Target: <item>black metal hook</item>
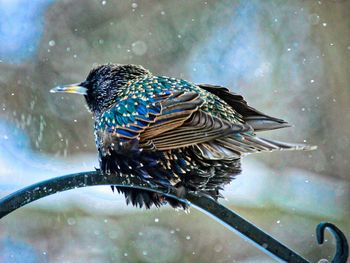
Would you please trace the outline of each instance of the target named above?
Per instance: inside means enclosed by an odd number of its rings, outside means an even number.
[[[349,254],[349,248],[348,243],[345,236],[339,228],[337,228],[334,224],[327,222],[322,222],[317,226],[316,231],[316,235],[318,244],[323,244],[324,240],[324,233],[327,228],[332,234],[336,240],[336,252],[331,262],[336,263],[341,262],[347,262],[347,261]]]
[[[310,262],[248,221],[229,209],[207,196],[192,192],[188,192],[183,199],[178,198],[172,189],[163,189],[154,185],[150,186],[147,182],[142,181],[137,177],[102,174],[98,171],[93,171],[67,175],[50,179],[27,187],[0,199],[0,218],[29,203],[52,194],[76,188],[98,185],[115,185],[121,187],[136,188],[154,192],[160,193],[168,197],[194,207],[199,210],[208,214],[230,229],[235,231],[254,244],[264,252],[281,262],[303,263]],[[348,256],[348,244],[345,236],[334,224],[323,222],[318,225],[316,230],[318,243],[322,245],[324,238],[324,230],[327,228],[331,231],[336,239],[336,253],[332,261],[336,263],[346,263]]]

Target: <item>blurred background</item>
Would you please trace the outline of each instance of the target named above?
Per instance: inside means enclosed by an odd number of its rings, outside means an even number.
[[[249,104],[269,114],[289,121],[295,127],[263,134],[269,138],[318,145],[318,150],[310,152],[280,152],[251,155],[242,160],[244,172],[225,189],[225,199],[221,201],[284,243],[314,262],[322,258],[330,259],[334,252],[335,242],[328,234],[326,244],[320,247],[316,244],[315,227],[321,220],[336,223],[350,239],[350,188],[349,180],[350,160],[350,16],[350,1],[331,0],[309,1],[213,1],[194,0],[190,1],[52,0],[0,0],[0,197],[37,181],[69,173],[92,170],[98,166],[93,134],[93,120],[85,106],[84,97],[50,94],[49,89],[57,85],[83,81],[93,65],[110,62],[140,64],[157,74],[183,78],[196,83],[208,83],[221,85],[245,96]],[[270,258],[237,235],[230,232],[211,218],[192,209],[189,214],[166,207],[148,210],[126,207],[123,197],[112,193],[109,187],[91,187],[57,194],[31,204],[11,214],[0,221],[0,262],[274,262]]]

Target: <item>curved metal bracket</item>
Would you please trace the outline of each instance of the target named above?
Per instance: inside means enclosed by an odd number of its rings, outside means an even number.
[[[317,226],[316,231],[316,235],[318,244],[323,244],[324,240],[324,233],[327,228],[329,229],[329,230],[333,235],[336,241],[336,252],[332,261],[333,262],[347,262],[347,261],[349,254],[349,247],[345,236],[340,229],[335,226],[334,224],[326,222],[322,222]]]
[[[76,188],[98,185],[109,185],[121,187],[136,188],[159,193],[173,199],[194,207],[199,210],[208,214],[231,230],[233,230],[251,242],[264,252],[281,262],[305,263],[310,262],[266,233],[231,210],[220,204],[208,196],[193,192],[186,193],[185,198],[180,200],[173,189],[165,189],[145,182],[137,177],[102,174],[98,171],[91,171],[57,177],[31,185],[5,197],[0,200],[0,218],[29,203],[52,194]],[[333,234],[336,240],[336,253],[332,261],[336,263],[346,263],[348,256],[348,244],[345,236],[334,224],[323,222],[318,225],[316,230],[318,243],[322,245],[324,237],[324,229],[329,228]]]

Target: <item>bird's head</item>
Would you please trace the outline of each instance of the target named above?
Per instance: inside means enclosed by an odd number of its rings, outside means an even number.
[[[123,90],[123,88],[128,82],[152,74],[141,66],[135,65],[105,64],[93,68],[88,75],[85,81],[79,83],[61,86],[51,89],[52,94],[58,92],[80,94],[84,95],[89,109],[96,115],[98,115],[107,109],[118,100],[118,98]]]

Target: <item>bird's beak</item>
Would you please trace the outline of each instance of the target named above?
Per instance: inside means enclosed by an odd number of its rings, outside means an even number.
[[[58,86],[50,90],[51,93],[56,93],[60,92],[65,93],[78,94],[87,95],[87,90],[85,87],[81,86],[80,87],[80,83],[75,83],[77,84],[73,84],[62,86]]]

